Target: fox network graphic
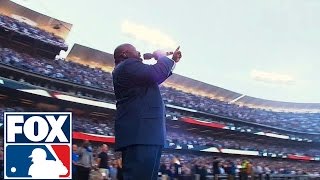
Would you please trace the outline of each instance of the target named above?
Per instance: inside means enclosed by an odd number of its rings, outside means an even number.
[[[4,163],[4,179],[71,179],[72,170],[71,165],[71,145],[72,138],[71,134],[72,124],[72,114],[69,112],[5,112],[4,115]]]

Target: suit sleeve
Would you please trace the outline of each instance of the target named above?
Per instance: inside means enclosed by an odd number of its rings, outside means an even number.
[[[166,80],[172,73],[172,68],[174,65],[174,61],[166,57],[163,57],[158,60],[156,64],[152,65],[143,64],[142,62],[138,61],[131,61],[127,70],[128,75],[132,77],[136,84],[151,84],[155,83],[160,84]]]

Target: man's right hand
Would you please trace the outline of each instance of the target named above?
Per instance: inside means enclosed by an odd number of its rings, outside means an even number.
[[[160,50],[156,50],[158,51],[153,52],[154,58],[157,60],[162,57],[166,56],[167,55],[165,51]]]
[[[180,47],[180,45],[173,53],[172,57],[172,61],[173,59],[176,63],[179,62],[182,56],[180,49],[179,51]],[[158,51],[153,52],[153,56],[154,55],[156,60],[158,60],[160,58],[168,55],[167,52],[160,50],[156,50]]]
[[[172,58],[176,63],[179,62],[182,56],[182,54],[180,50],[179,51],[180,47],[180,45],[174,52]]]

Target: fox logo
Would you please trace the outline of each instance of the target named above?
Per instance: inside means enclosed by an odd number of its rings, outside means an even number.
[[[68,112],[6,112],[4,115],[4,148],[4,168],[5,179],[71,179],[72,170],[71,165],[71,151],[72,139],[71,134],[72,124],[71,122],[72,114]]]

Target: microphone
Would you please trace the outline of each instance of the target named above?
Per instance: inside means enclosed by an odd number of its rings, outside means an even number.
[[[155,55],[152,53],[147,53],[143,54],[143,59],[145,60],[149,60],[153,58],[156,59],[156,55]],[[165,52],[166,55],[164,56],[168,56],[173,54],[173,52]]]

